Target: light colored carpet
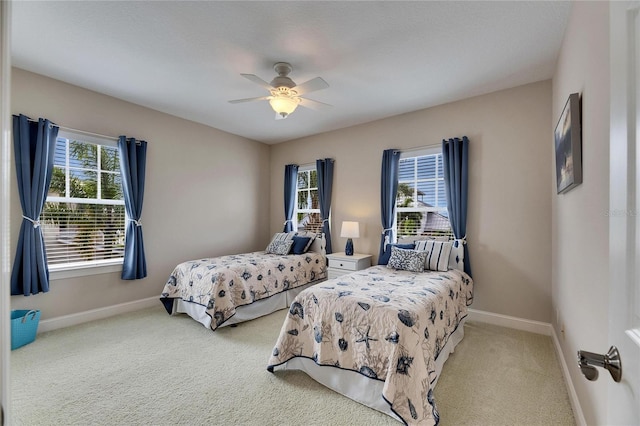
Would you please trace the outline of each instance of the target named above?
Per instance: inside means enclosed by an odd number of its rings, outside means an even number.
[[[159,303],[158,307],[38,335],[36,341],[11,353],[12,413],[14,425],[292,425],[399,425],[397,421],[327,389],[300,372],[266,372],[266,364],[287,310],[233,327],[224,327],[213,333],[186,316],[168,316]],[[549,337],[469,321],[465,327],[465,337],[447,362],[434,393],[443,425],[575,425],[559,366]]]

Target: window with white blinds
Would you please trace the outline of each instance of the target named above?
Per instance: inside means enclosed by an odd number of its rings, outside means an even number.
[[[48,264],[51,270],[93,266],[121,262],[123,257],[125,230],[125,213],[118,151],[114,141],[100,139],[60,131],[56,145],[53,173],[51,183],[43,212],[40,218],[47,254]]]
[[[322,223],[319,205],[317,170],[314,165],[299,166],[297,185],[295,219],[296,217],[296,230],[301,231],[305,231],[322,232]]]
[[[442,155],[440,148],[427,150],[402,153],[399,165],[398,192],[396,200],[396,230],[398,236],[404,236],[453,237],[448,215]]]

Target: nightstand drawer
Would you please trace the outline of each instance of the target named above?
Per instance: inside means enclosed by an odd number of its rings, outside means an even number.
[[[356,254],[348,256],[342,252],[340,253],[327,254],[328,262],[328,275],[329,279],[335,278],[342,275],[365,269],[371,266],[371,255],[365,254]]]
[[[329,267],[332,268],[341,269],[350,271],[354,271],[359,270],[358,266],[359,262],[357,259],[352,260],[338,259],[340,260],[334,259],[329,259]]]

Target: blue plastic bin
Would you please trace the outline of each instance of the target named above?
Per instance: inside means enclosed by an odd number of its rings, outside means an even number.
[[[39,310],[13,310],[11,313],[11,350],[13,350],[28,344],[34,341],[36,337],[38,325],[41,313]]]

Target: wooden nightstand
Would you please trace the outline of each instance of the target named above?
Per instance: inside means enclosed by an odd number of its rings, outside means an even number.
[[[348,273],[360,270],[365,269],[371,266],[371,261],[372,255],[366,254],[359,254],[355,253],[349,257],[343,252],[339,252],[337,253],[328,254],[327,257],[329,259],[328,270],[328,278],[330,279],[335,278]]]

